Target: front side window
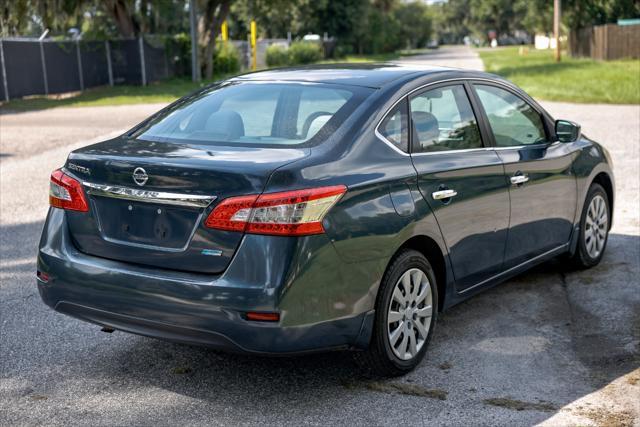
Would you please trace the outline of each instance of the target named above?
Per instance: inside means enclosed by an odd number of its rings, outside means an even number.
[[[403,100],[394,107],[387,115],[380,124],[378,130],[383,137],[397,148],[405,152],[408,152],[408,123],[406,101]]]
[[[341,86],[288,83],[244,83],[225,83],[201,92],[178,103],[136,131],[132,136],[144,140],[181,143],[190,142],[204,144],[278,146],[298,146],[312,141],[316,135],[325,137],[332,129],[336,129],[368,93],[365,88],[346,88]],[[323,134],[322,129],[330,129]]]
[[[410,107],[412,123],[413,144],[413,153],[442,151],[479,148],[483,147],[478,126],[466,92],[463,85],[454,85],[429,90],[411,98]]]
[[[495,138],[496,146],[501,147],[507,147],[536,144],[547,141],[541,116],[537,111],[522,99],[508,91],[494,86],[476,84],[475,88],[486,113]]]

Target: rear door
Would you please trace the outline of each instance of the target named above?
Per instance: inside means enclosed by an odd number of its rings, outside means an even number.
[[[419,188],[435,215],[449,251],[458,291],[463,290],[499,273],[503,262],[509,219],[509,194],[501,159],[492,148],[486,148],[468,94],[470,88],[462,82],[429,87],[412,95],[410,99],[410,113],[412,125],[412,160],[418,174]]]
[[[515,91],[501,85],[477,81],[473,86],[484,111],[497,152],[504,163],[506,175],[509,180],[509,188],[511,203],[511,218],[505,258],[505,269],[515,266],[569,242],[575,215],[577,194],[575,177],[572,172],[573,151],[570,144],[554,143],[550,142],[550,132],[540,111]]]

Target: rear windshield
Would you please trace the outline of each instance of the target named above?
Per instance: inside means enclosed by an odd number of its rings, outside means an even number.
[[[144,140],[167,142],[220,145],[271,146],[288,146],[311,145],[325,139],[336,129],[370,91],[369,89],[325,84],[239,82],[226,82],[185,98],[146,123],[131,136]]]

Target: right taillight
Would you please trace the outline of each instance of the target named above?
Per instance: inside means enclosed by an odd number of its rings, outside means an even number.
[[[75,179],[67,175],[60,169],[52,172],[50,180],[49,202],[52,207],[83,212],[87,212],[89,210],[87,201],[81,183]]]
[[[296,236],[319,234],[324,232],[322,220],[331,207],[335,205],[348,188],[342,185],[256,195],[233,197],[224,200],[210,213],[205,222],[206,227],[231,231],[244,231],[251,234],[256,234]]]

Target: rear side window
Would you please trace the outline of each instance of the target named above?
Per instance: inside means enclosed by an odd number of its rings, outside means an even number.
[[[489,123],[495,138],[496,146],[501,147],[506,147],[535,144],[544,142],[547,140],[541,116],[537,111],[521,98],[503,89],[488,85],[474,85],[488,118]]]
[[[408,130],[407,103],[403,100],[394,107],[387,115],[380,124],[377,131],[389,142],[399,149],[405,152],[408,152],[408,141],[409,137]]]
[[[463,85],[453,85],[429,90],[411,98],[410,105],[414,153],[443,151],[478,148],[483,147],[478,126],[466,92]]]
[[[365,88],[321,84],[228,82],[186,98],[140,128],[132,136],[139,139],[165,142],[255,146],[295,146],[308,145],[324,139],[333,132],[371,91]]]

